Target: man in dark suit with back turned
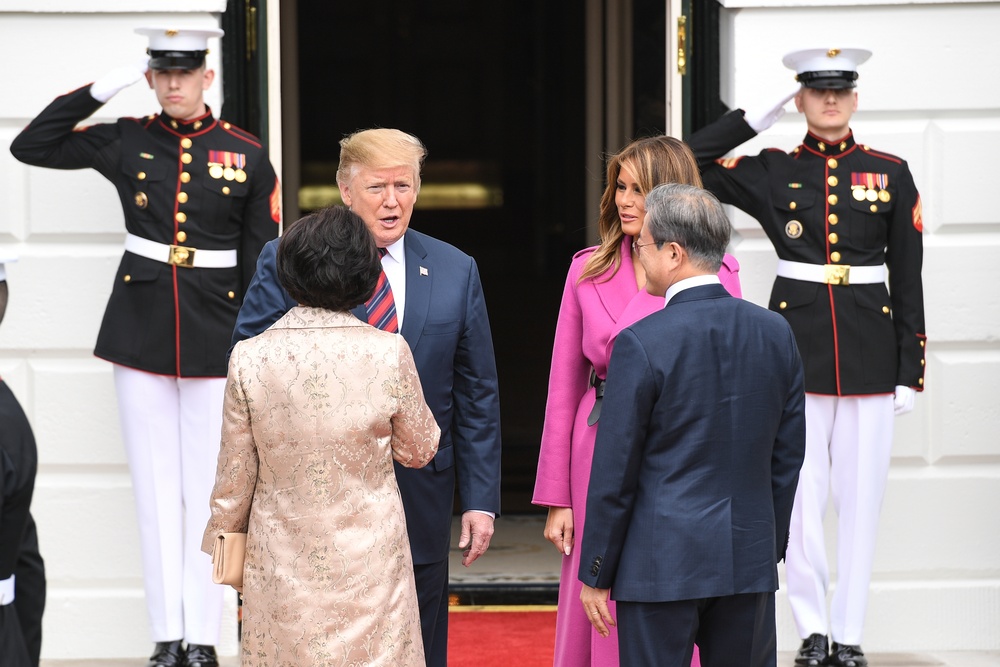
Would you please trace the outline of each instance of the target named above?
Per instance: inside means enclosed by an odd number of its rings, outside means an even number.
[[[395,467],[404,507],[414,566],[426,660],[428,665],[444,667],[447,663],[448,554],[456,477],[462,512],[462,528],[458,547],[465,549],[463,564],[468,566],[488,549],[500,500],[500,435],[498,385],[490,326],[476,262],[457,248],[407,228],[420,186],[420,168],[427,152],[418,138],[393,128],[358,131],[342,140],[337,180],[344,202],[366,222],[383,254],[383,276],[372,300],[354,311],[356,316],[386,330],[401,333],[410,346],[427,402],[442,430],[439,449],[431,464],[419,470]],[[266,244],[237,320],[233,343],[260,333],[296,304],[276,280],[276,241]]]
[[[4,380],[0,377],[0,656],[5,667],[37,667],[39,663],[46,588],[44,562],[39,552],[36,525],[29,510],[33,494],[37,464],[37,448],[30,424],[18,401]],[[5,262],[15,261],[15,257],[0,250],[0,322],[4,320],[8,299]]]
[[[603,636],[614,621],[606,607],[610,588],[617,603],[621,665],[688,666],[697,642],[703,667],[739,664],[748,667],[777,664],[774,592],[778,586],[777,562],[784,557],[792,503],[805,446],[803,370],[792,332],[781,316],[729,295],[718,282],[717,272],[730,237],[730,223],[713,195],[693,186],[672,184],[657,186],[646,198],[647,215],[635,245],[647,276],[647,291],[665,297],[666,307],[626,329],[618,337],[610,363],[589,488],[579,576],[584,585],[581,599],[593,624]]]

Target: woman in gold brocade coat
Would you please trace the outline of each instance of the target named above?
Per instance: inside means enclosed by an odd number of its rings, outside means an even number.
[[[422,468],[436,453],[440,431],[425,401],[408,345],[402,337],[374,328],[348,312],[373,294],[382,269],[375,243],[360,217],[338,206],[313,214],[290,226],[277,251],[278,276],[288,293],[300,303],[259,336],[237,343],[230,360],[218,470],[203,547],[208,552],[219,532],[248,532],[243,593],[242,666],[279,667],[323,665],[423,666],[424,660],[411,558],[403,511],[391,461]]]

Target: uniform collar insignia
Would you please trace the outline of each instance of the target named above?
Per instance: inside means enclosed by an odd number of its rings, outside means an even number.
[[[183,135],[192,135],[207,130],[214,124],[215,120],[212,116],[211,109],[206,106],[206,113],[200,117],[188,120],[178,120],[171,117],[165,112],[159,113],[159,120],[161,124],[175,134]]]
[[[853,149],[855,144],[853,133],[849,131],[847,135],[839,140],[834,142],[827,141],[811,133],[807,133],[802,144],[805,148],[814,153],[827,157],[836,157]]]

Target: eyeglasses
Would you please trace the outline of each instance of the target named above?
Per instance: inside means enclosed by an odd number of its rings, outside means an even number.
[[[632,241],[632,249],[634,253],[638,254],[640,249],[645,246],[652,245],[656,245],[656,242],[648,242],[644,243],[640,242],[637,239]]]

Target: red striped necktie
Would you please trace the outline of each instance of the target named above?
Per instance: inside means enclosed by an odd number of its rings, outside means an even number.
[[[394,333],[398,333],[398,324],[394,300],[389,282],[383,268],[380,274],[374,294],[366,303],[367,319],[368,323],[380,329]],[[385,248],[378,248],[380,258],[385,256],[387,252]]]

